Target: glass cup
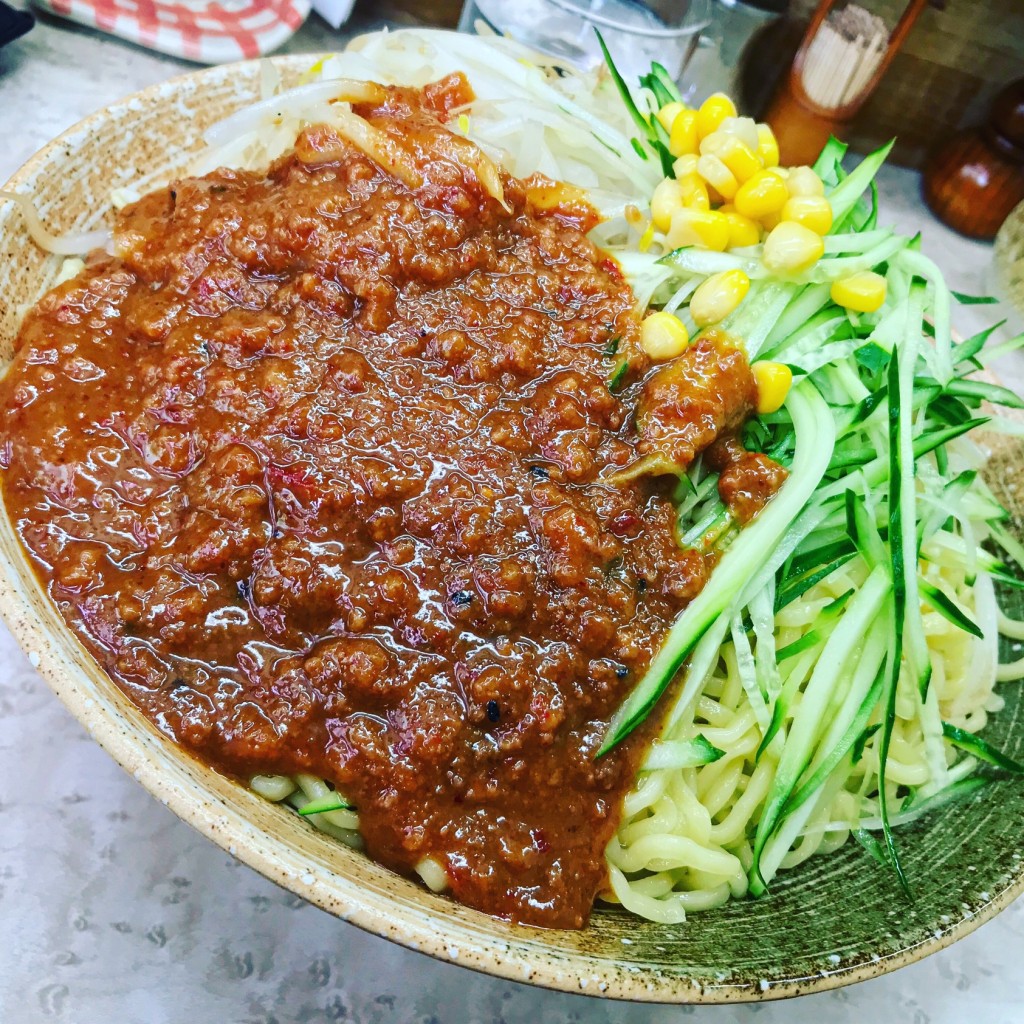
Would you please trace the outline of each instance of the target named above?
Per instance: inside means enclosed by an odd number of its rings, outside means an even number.
[[[643,3],[638,0],[466,0],[459,26],[459,30],[472,32],[480,18],[496,32],[508,35],[524,44],[588,70],[603,60],[595,29],[600,31],[618,68],[629,83],[648,71],[653,60],[659,62],[677,82],[681,79],[700,39],[701,32],[711,21],[710,0],[651,0]]]

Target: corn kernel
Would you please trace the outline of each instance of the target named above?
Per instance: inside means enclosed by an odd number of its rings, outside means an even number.
[[[697,112],[696,123],[697,137],[701,139],[718,129],[726,118],[738,116],[733,101],[723,93],[715,93],[708,97],[701,105]]]
[[[671,129],[668,147],[672,156],[677,157],[697,152],[699,140],[697,126],[698,114],[694,111],[685,109],[677,114]]]
[[[688,153],[676,159],[673,164],[673,172],[677,179],[681,179],[690,174],[696,173],[698,161],[699,157],[697,153]]]
[[[717,251],[723,251],[727,248],[729,239],[729,225],[725,216],[716,211],[707,211],[684,208],[673,213],[671,226],[667,236],[667,243],[671,249],[687,246],[696,246]]]
[[[741,270],[735,269],[713,274],[698,286],[690,300],[689,309],[695,324],[702,327],[717,323],[729,316],[745,298],[750,286],[749,276]]]
[[[680,188],[684,207],[702,210],[710,210],[710,201],[707,188],[702,178],[694,173],[679,179]]]
[[[758,223],[732,210],[718,209],[727,219],[729,226],[729,249],[757,245],[761,239],[761,228]]]
[[[781,212],[782,220],[799,223],[820,235],[828,234],[833,222],[833,215],[830,203],[824,196],[792,196],[786,203]]]
[[[701,155],[717,155],[729,137],[725,132],[715,131],[706,136],[700,141],[698,149]]]
[[[667,132],[671,133],[672,127],[676,117],[686,109],[682,103],[674,101],[668,103],[661,107],[656,116],[662,126]]]
[[[726,201],[733,199],[739,187],[739,183],[732,172],[719,157],[710,154],[699,157],[697,168],[698,174]]]
[[[761,161],[752,150],[734,135],[719,130],[702,140],[700,146],[701,154],[717,156],[726,166],[740,183],[744,182],[762,169]]]
[[[685,325],[673,314],[661,311],[649,314],[641,324],[640,342],[643,349],[650,358],[656,361],[661,361],[674,358],[685,350],[689,342],[689,336]]]
[[[824,196],[825,192],[824,185],[821,179],[813,169],[807,166],[798,166],[790,169],[787,181],[787,186],[791,196]]]
[[[780,160],[780,150],[774,133],[769,125],[762,123],[756,126],[758,141],[758,154],[766,167],[777,167]]]
[[[667,177],[661,181],[654,191],[651,202],[651,211],[652,219],[657,229],[664,232],[669,229],[674,212],[683,207],[683,191],[678,181]]]
[[[782,222],[781,210],[764,216],[760,218],[760,222],[766,232],[770,232]]]
[[[833,301],[844,308],[857,312],[871,313],[876,311],[884,304],[887,294],[887,282],[886,278],[872,271],[864,271],[836,281],[832,284],[830,292]]]
[[[789,197],[786,185],[778,175],[771,171],[764,170],[753,176],[740,187],[736,194],[734,204],[737,212],[749,218],[757,220],[782,209]]]
[[[820,236],[802,225],[792,221],[784,220],[770,232],[765,241],[762,259],[765,266],[772,272],[798,273],[807,269],[817,262],[824,253],[824,242]]]
[[[759,361],[750,366],[757,388],[758,396],[756,410],[759,414],[766,414],[778,411],[782,406],[792,385],[792,373],[789,367],[782,363],[767,361]]]
[[[756,152],[759,145],[757,126],[752,118],[744,117],[729,117],[724,120],[717,130],[735,136],[749,148]]]

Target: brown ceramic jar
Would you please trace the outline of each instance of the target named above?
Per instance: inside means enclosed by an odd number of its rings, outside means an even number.
[[[924,198],[932,211],[941,221],[964,235],[983,240],[992,239],[1011,210],[1024,199],[1024,78],[1007,86],[995,98],[986,124],[956,135],[934,153],[926,166],[923,181]]]

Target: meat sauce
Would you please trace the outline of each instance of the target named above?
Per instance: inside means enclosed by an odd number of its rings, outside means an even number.
[[[265,174],[221,170],[158,190],[119,214],[115,258],[94,253],[81,275],[51,291],[26,317],[13,366],[1,385],[3,490],[7,511],[64,619],[125,693],[166,735],[230,775],[316,773],[335,783],[357,807],[368,855],[404,874],[429,855],[444,867],[454,898],[490,913],[541,926],[582,927],[605,876],[603,854],[643,750],[642,734],[594,759],[612,713],[643,673],[667,627],[703,584],[710,566],[674,541],[674,511],[657,479],[608,480],[653,452],[681,466],[743,422],[756,396],[744,356],[724,339],[704,338],[676,362],[652,370],[639,346],[633,297],[617,266],[586,240],[595,215],[578,202],[534,204],[530,184],[501,173],[505,207],[490,194],[442,124],[450,108],[470,97],[465,80],[454,76],[422,91],[389,89],[381,103],[354,108],[392,141],[423,183],[401,181],[324,125],[310,129]],[[766,501],[781,477],[731,442],[718,455],[742,519]],[[613,394],[609,381],[619,359],[629,363],[624,387]]]

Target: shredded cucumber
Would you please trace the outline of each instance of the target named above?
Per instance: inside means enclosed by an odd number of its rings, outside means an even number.
[[[882,147],[847,173],[842,166],[846,146],[832,139],[814,167],[826,185],[835,220],[820,260],[805,272],[778,278],[764,267],[760,245],[728,253],[688,247],[665,254],[624,252],[627,276],[634,276],[644,294],[663,297],[679,315],[701,281],[724,270],[743,270],[752,282],[746,298],[718,327],[744,342],[749,359],[768,358],[789,364],[798,381],[780,412],[752,421],[744,441],[766,452],[793,450],[788,479],[776,497],[739,533],[714,491],[718,478],[695,467],[678,493],[678,534],[682,544],[722,553],[708,583],[670,629],[647,671],[613,718],[599,753],[604,754],[641,724],[682,669],[683,677],[663,722],[667,738],[702,692],[725,642],[761,734],[756,763],[769,756],[775,768],[751,844],[748,872],[751,893],[763,893],[790,846],[841,789],[853,766],[869,756],[877,761],[877,789],[860,795],[865,812],[849,825],[872,855],[892,868],[908,892],[892,828],[978,790],[981,783],[969,774],[979,762],[1016,775],[1024,768],[978,737],[943,722],[930,682],[932,669],[923,615],[939,616],[953,629],[987,644],[985,631],[959,600],[928,576],[928,558],[960,557],[966,567],[963,586],[974,587],[977,572],[1000,584],[1024,587],[1005,564],[977,545],[978,524],[1015,560],[1024,559],[1024,548],[1002,524],[1007,516],[979,479],[966,434],[986,424],[1024,435],[1012,421],[989,417],[983,403],[1020,410],[1024,399],[1002,386],[967,378],[989,357],[1024,347],[1024,336],[986,349],[996,327],[953,345],[951,301],[981,301],[949,291],[937,266],[920,251],[920,241],[878,226],[876,175],[891,147]],[[920,722],[930,782],[907,793],[887,778],[899,705]],[[780,647],[775,640],[775,617],[837,573],[852,574],[861,582],[822,609],[799,639]],[[865,269],[886,277],[888,298],[877,314],[854,314],[831,301],[831,282]],[[691,764],[702,752],[667,739],[657,744],[647,764]],[[648,117],[635,115],[655,155],[661,143]],[[970,754],[951,769],[955,748]],[[661,83],[644,80],[656,98]]]

